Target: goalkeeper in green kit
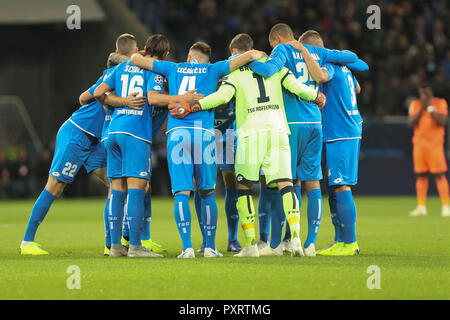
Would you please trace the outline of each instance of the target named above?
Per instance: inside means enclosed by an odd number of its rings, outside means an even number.
[[[304,100],[315,102],[321,108],[325,103],[325,95],[299,82],[288,69],[284,68],[269,78],[264,78],[256,74],[248,66],[243,66],[222,79],[222,83],[218,91],[202,99],[198,103],[190,104],[179,101],[169,103],[169,109],[173,117],[183,118],[190,113],[215,108],[228,102],[235,96],[236,104],[237,149],[235,156],[235,171],[237,183],[238,197],[237,207],[241,224],[244,231],[246,246],[235,256],[242,257],[259,257],[255,232],[255,213],[251,193],[253,184],[259,183],[260,169],[265,176],[268,185],[277,185],[282,196],[284,211],[291,230],[292,256],[303,256],[303,251],[300,239],[300,216],[299,203],[294,190],[292,180],[289,138],[290,132],[285,115],[282,88],[283,87]],[[241,54],[252,49],[253,42],[250,36],[246,34],[239,34],[232,41],[230,45],[231,54]]]

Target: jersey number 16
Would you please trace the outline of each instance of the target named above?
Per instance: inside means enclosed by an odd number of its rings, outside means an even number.
[[[137,96],[143,96],[143,89],[144,81],[142,77],[143,76],[137,75],[133,76],[129,82],[129,75],[124,73],[121,77],[122,84],[122,88],[121,97],[126,97],[131,93],[133,93],[138,92]]]

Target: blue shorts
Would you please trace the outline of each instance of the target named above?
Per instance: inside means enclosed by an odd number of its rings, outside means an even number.
[[[174,194],[180,191],[194,191],[194,187],[193,178],[194,178],[198,190],[214,190],[216,185],[217,173],[217,168],[215,152],[216,152],[216,144],[214,136],[212,132],[206,130],[189,128],[180,128],[169,131],[167,142],[167,153],[168,165],[171,182],[172,193]]]
[[[350,139],[348,140],[339,140],[326,143],[326,153],[328,172],[328,184],[331,186],[338,186],[345,185],[352,186],[357,184],[358,167],[360,147],[360,143],[361,139]]]
[[[107,141],[107,174],[108,178],[115,178],[134,177],[149,180],[151,173],[151,144],[142,140],[126,134],[109,134]]]
[[[222,171],[226,170],[233,171],[235,170],[235,155],[237,147],[237,140],[236,131],[233,129],[227,129],[224,135],[220,139],[216,139],[217,164],[220,170]]]
[[[291,150],[291,167],[293,180],[302,181],[318,181],[323,178],[321,166],[321,156],[323,140],[322,128],[321,124],[294,124],[289,125],[291,132],[289,139]]]
[[[69,184],[73,182],[80,168],[84,165],[88,173],[96,169],[106,167],[106,151],[102,144],[94,137],[84,132],[68,120],[59,129],[56,139],[55,152],[49,173],[51,175],[58,180]]]

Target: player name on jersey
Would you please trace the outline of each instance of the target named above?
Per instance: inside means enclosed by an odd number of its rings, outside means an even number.
[[[142,69],[136,66],[132,65],[126,65],[124,69],[124,72],[137,73],[144,73],[144,69]]]
[[[207,72],[207,68],[205,67],[200,68],[198,67],[193,68],[189,67],[179,67],[177,70],[178,73],[187,74],[206,74]]]
[[[302,60],[303,58],[301,53],[296,51],[292,51],[293,58],[296,59],[300,59]],[[315,53],[311,53],[312,57],[316,60],[320,60],[320,57]]]

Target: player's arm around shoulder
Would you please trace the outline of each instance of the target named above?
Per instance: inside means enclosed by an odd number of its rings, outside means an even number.
[[[171,115],[175,118],[181,119],[192,113],[209,110],[217,107],[227,103],[232,99],[235,94],[236,90],[235,86],[231,82],[227,82],[228,76],[223,78],[222,84],[217,91],[203,98],[197,102],[188,103],[183,101],[170,101],[168,108]]]
[[[230,60],[230,72],[232,72],[242,66],[250,62],[255,61],[267,56],[265,52],[260,51],[256,50],[250,50]]]
[[[132,55],[130,60],[132,64],[143,69],[153,71],[154,59],[150,57],[145,57],[140,53],[136,53]]]
[[[286,68],[284,68],[278,73],[281,78],[281,85],[286,89],[300,98],[306,101],[313,101],[317,98],[318,94],[314,89],[304,84],[294,76],[290,70]]]
[[[200,100],[199,103],[202,109],[202,110],[206,110],[214,108],[227,103],[231,100],[236,93],[237,88],[236,87],[235,75],[236,71],[222,78],[222,82],[218,90],[215,92]]]
[[[308,69],[308,70],[315,82],[319,83],[317,84],[328,82],[329,80],[329,75],[327,71],[323,70],[314,58],[306,47],[301,43],[295,40],[288,42],[289,46],[290,45],[299,51],[300,51]]]

